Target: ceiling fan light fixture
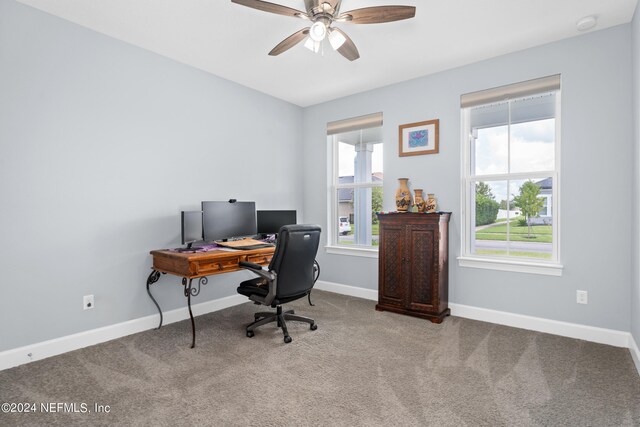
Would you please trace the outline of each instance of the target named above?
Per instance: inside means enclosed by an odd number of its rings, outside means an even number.
[[[334,50],[338,50],[346,41],[346,39],[342,33],[333,29],[329,32],[328,38],[331,45]]]
[[[315,53],[318,53],[320,50],[321,42],[313,40],[310,36],[305,42],[304,45],[305,47]]]
[[[320,52],[324,53],[324,46],[323,41],[328,38],[333,49],[350,61],[358,59],[360,55],[354,43],[349,36],[340,29],[331,27],[332,22],[349,22],[353,24],[373,24],[399,21],[414,18],[416,13],[416,6],[388,5],[365,7],[341,13],[340,8],[342,0],[304,0],[305,11],[278,4],[265,0],[230,0],[233,3],[261,11],[303,19],[311,21],[311,25],[296,32],[283,40],[269,52],[269,56],[276,56],[290,49],[304,40],[305,47],[316,53]]]
[[[319,21],[317,21],[311,25],[309,35],[312,40],[316,42],[320,42],[325,39],[327,33],[327,29],[324,23]]]

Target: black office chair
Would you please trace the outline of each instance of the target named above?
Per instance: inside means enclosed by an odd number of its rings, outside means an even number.
[[[276,308],[276,312],[259,312],[254,315],[255,321],[246,327],[246,337],[253,337],[255,328],[271,322],[277,322],[278,326],[282,328],[285,344],[293,340],[288,334],[286,320],[299,321],[309,323],[311,330],[317,330],[317,325],[313,319],[297,315],[291,310],[282,312],[282,304],[307,296],[315,283],[317,269],[314,264],[322,228],[316,225],[287,225],[280,229],[274,255],[267,269],[263,269],[260,265],[243,261],[239,263],[241,267],[249,269],[260,277],[242,282],[237,289],[238,293],[246,296],[257,304],[267,305]]]

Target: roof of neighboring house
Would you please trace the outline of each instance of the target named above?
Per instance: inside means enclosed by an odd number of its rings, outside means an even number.
[[[550,177],[543,180],[536,182],[536,186],[537,185],[542,189],[552,189],[552,178]]]
[[[338,202],[340,203],[353,201],[353,188],[339,188],[338,191]],[[354,183],[354,176],[340,176],[339,179],[339,184],[350,184]],[[372,174],[372,182],[378,182],[382,181],[383,173],[377,172]]]

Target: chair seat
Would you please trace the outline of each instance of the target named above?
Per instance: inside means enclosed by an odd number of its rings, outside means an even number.
[[[269,291],[269,287],[266,279],[259,277],[253,279],[247,280],[242,282],[237,289],[238,293],[248,297],[252,295],[257,295],[262,297],[266,297]]]
[[[241,282],[237,290],[238,293],[248,297],[252,295],[257,295],[261,297],[266,297],[268,293],[269,289],[267,281],[264,279],[259,277]],[[307,295],[307,292],[292,295],[279,298],[275,298],[271,305],[273,307],[293,301]]]

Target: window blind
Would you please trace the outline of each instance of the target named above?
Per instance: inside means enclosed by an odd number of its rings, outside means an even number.
[[[471,93],[461,95],[461,107],[464,108],[476,106],[518,97],[521,97],[537,93],[554,91],[560,89],[561,76],[559,74],[513,84],[498,87]]]
[[[382,112],[377,113],[346,119],[327,123],[327,135],[331,135],[369,128],[378,127],[382,126],[383,122],[383,116]]]

